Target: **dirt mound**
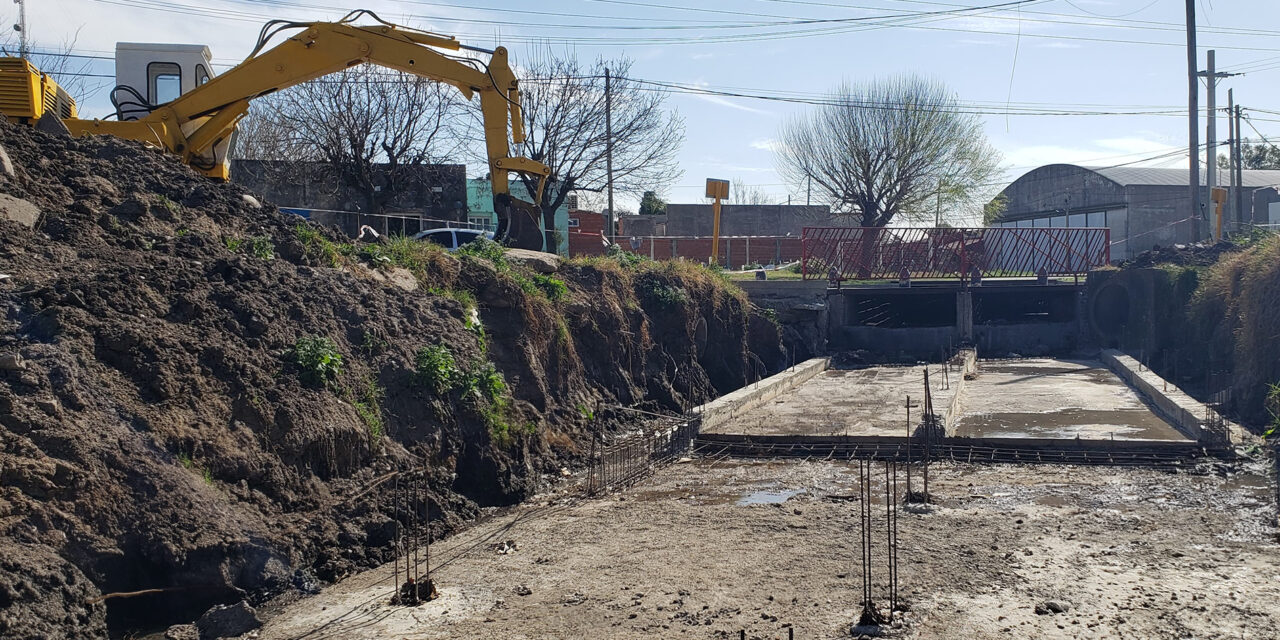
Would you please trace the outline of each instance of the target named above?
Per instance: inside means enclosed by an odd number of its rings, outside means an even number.
[[[1199,243],[1187,245],[1175,245],[1167,247],[1157,246],[1150,250],[1141,253],[1120,264],[1120,268],[1146,268],[1161,265],[1192,266],[1210,266],[1219,261],[1223,256],[1240,250],[1240,245],[1227,241],[1210,244]]]
[[[15,175],[0,174],[0,193],[27,200],[43,212],[35,228],[0,220],[0,297],[5,307],[0,355],[0,635],[7,637],[97,637],[192,620],[211,605],[302,589],[390,559],[390,505],[376,484],[399,470],[424,468],[430,479],[437,533],[445,533],[486,506],[518,502],[547,475],[580,458],[595,430],[619,428],[632,417],[615,405],[674,412],[740,386],[784,363],[775,324],[753,318],[745,298],[705,269],[687,264],[637,263],[606,258],[568,262],[555,274],[536,274],[496,254],[455,257],[428,246],[404,241],[356,248],[334,233],[254,202],[236,185],[210,183],[161,153],[121,140],[61,138],[0,124],[0,141],[15,164]],[[142,596],[96,600],[98,594],[146,591]]]

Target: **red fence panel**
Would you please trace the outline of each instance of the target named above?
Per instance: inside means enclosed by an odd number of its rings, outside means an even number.
[[[802,237],[802,259],[804,279],[873,280],[897,280],[904,270],[914,279],[933,278],[969,278],[976,273],[983,277],[1051,276],[1080,275],[1110,262],[1109,228],[951,228],[805,227]]]

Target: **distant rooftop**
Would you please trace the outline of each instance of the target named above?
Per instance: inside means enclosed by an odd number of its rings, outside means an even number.
[[[1152,185],[1175,186],[1188,184],[1189,174],[1188,169],[1133,167],[1081,167],[1099,174],[1123,186],[1132,185]],[[1243,187],[1257,187],[1280,186],[1280,170],[1243,170]],[[1227,170],[1218,170],[1218,186],[1225,186],[1231,182]],[[1205,172],[1200,173],[1200,184],[1204,185],[1206,177]]]

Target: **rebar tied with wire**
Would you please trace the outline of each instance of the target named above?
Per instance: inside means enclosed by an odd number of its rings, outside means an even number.
[[[390,603],[394,605],[414,606],[437,598],[439,594],[431,577],[430,562],[430,500],[427,493],[427,479],[425,471],[397,475],[392,491],[394,535],[393,594]],[[400,569],[402,555],[404,568],[403,579]]]

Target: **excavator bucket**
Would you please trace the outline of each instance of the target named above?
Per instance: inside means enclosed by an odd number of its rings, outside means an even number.
[[[498,241],[511,247],[539,251],[544,251],[544,236],[541,226],[542,215],[541,208],[534,204],[513,197],[508,194],[498,194],[495,198],[495,209],[498,219],[498,224],[495,236]]]

